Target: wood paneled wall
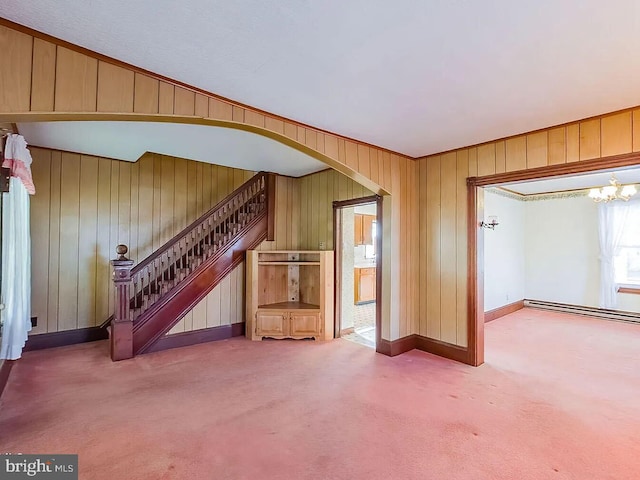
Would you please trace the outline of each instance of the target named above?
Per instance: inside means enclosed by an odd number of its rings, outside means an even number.
[[[356,182],[334,170],[326,170],[299,179],[300,198],[299,207],[300,214],[299,229],[299,249],[319,250],[321,242],[324,250],[333,250],[333,201],[366,197],[374,194],[370,191]]]
[[[461,346],[467,346],[467,208],[466,177],[481,176],[558,164],[575,162],[640,151],[640,109],[631,109],[565,125],[428,157],[418,160],[419,194],[419,289],[422,294],[419,301],[419,324],[416,333]]]
[[[37,192],[31,199],[32,275],[32,315],[39,318],[33,333],[53,332],[99,325],[113,313],[113,291],[109,261],[115,257],[115,246],[123,242],[130,247],[129,257],[136,261],[141,260],[252,176],[252,172],[148,153],[135,163],[32,147],[33,162],[32,169]],[[216,324],[220,318],[240,321],[243,309],[237,309],[238,299],[235,292],[243,277],[236,271],[219,286],[220,293],[207,299],[206,324]],[[202,322],[201,316],[196,319],[190,313],[181,325]],[[221,317],[211,316],[217,307]]]

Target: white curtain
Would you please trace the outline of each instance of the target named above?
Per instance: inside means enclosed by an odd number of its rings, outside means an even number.
[[[31,327],[30,317],[31,291],[31,261],[30,246],[29,193],[34,192],[30,169],[31,159],[23,137],[12,134],[7,140],[3,165],[11,168],[10,189],[9,193],[3,193],[2,212],[2,284],[1,297],[4,307],[1,312],[2,328],[2,336],[0,346],[0,359],[14,360],[20,358]]]
[[[622,236],[629,211],[629,205],[625,203],[617,202],[611,203],[603,203],[599,204],[599,220],[600,266],[600,307],[607,309],[616,309],[617,305],[617,289],[615,278],[614,260],[619,251]]]

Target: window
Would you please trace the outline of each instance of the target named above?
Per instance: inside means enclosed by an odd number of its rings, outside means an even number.
[[[616,283],[623,286],[627,285],[640,288],[640,202],[636,201],[629,204],[629,210],[622,226],[621,235],[619,246],[614,259],[615,279]]]

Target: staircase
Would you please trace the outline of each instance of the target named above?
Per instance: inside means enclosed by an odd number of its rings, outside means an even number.
[[[264,239],[273,239],[273,225],[275,176],[261,171],[210,210],[137,265],[126,257],[127,249],[126,245],[119,245],[117,251],[119,257],[111,262],[116,293],[115,313],[105,324],[110,324],[110,347],[112,360],[123,360],[145,352],[177,323],[237,266],[243,261],[246,250],[256,248]]]

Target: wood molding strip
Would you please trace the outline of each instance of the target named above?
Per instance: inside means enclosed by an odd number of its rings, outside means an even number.
[[[484,312],[484,322],[487,323],[494,320],[524,308],[524,299],[512,303],[507,305],[502,306],[492,310]]]
[[[10,375],[11,370],[16,361],[17,360],[0,360],[0,398],[4,391]]]
[[[48,333],[33,335],[29,336],[23,351],[32,351],[71,345],[108,339],[108,330],[98,327],[90,327],[86,328]]]
[[[502,173],[477,177],[469,177],[467,180],[468,185],[479,186],[477,187],[493,186],[498,184],[545,178],[554,176],[571,175],[601,170],[619,168],[617,169],[629,168],[640,164],[640,152],[631,153],[618,155],[562,164],[550,165],[541,167]]]
[[[444,342],[419,335],[414,334],[392,341],[382,339],[380,343],[380,347],[377,352],[391,357],[399,355],[414,349],[416,349],[462,363],[469,364],[468,360],[469,356],[467,348],[458,346]]]
[[[166,335],[160,339],[148,349],[144,353],[148,353],[198,344],[208,342],[222,340],[245,335],[245,322],[203,329],[169,335]]]
[[[142,68],[74,44],[7,19],[0,16],[0,25],[62,47],[112,65],[117,66],[148,77],[221,101],[230,105],[248,110],[265,116],[324,134],[330,135],[340,139],[353,142],[406,158],[412,159],[416,158],[382,147],[316,127],[238,102],[194,86],[150,71]]]
[[[618,287],[617,292],[620,293],[631,294],[635,294],[640,295],[640,287],[635,288],[629,287]]]
[[[373,195],[371,196],[363,197],[345,200],[339,201],[333,201],[333,208],[342,208],[361,205],[364,205],[378,202],[380,195]]]

